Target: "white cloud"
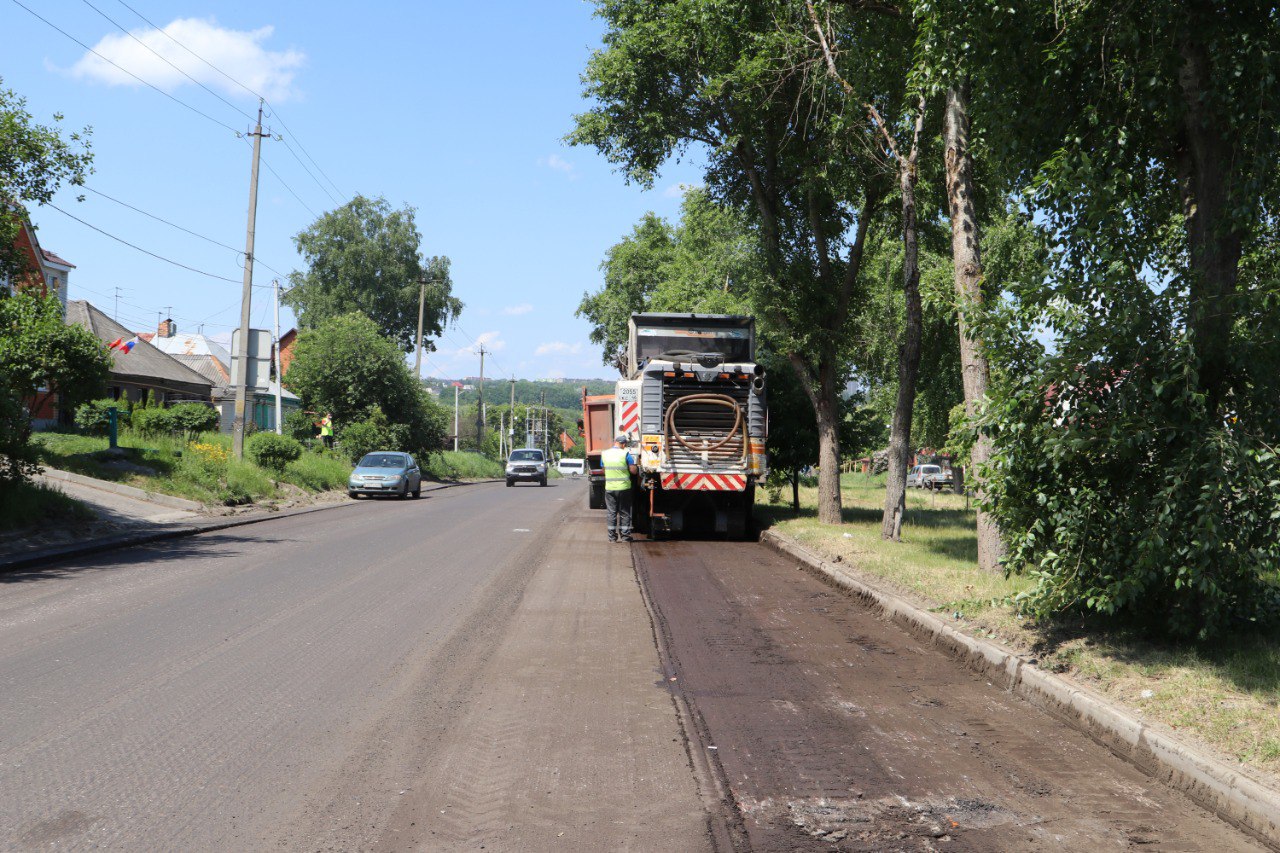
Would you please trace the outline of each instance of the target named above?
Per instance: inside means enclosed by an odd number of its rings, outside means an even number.
[[[292,86],[295,73],[305,63],[306,55],[297,50],[269,51],[262,45],[274,34],[274,27],[266,26],[248,32],[220,27],[213,19],[179,18],[160,30],[148,28],[133,31],[132,36],[121,33],[104,36],[92,49],[121,67],[116,67],[91,53],[86,53],[68,71],[74,77],[113,85],[141,85],[122,68],[166,91],[172,91],[185,84],[194,85],[182,72],[201,83],[231,95],[247,97],[248,93],[209,66],[215,66],[244,85],[275,101],[285,101],[294,93]],[[192,53],[197,54],[210,64],[203,62]]]
[[[682,198],[688,190],[701,187],[701,184],[692,184],[681,183],[668,186],[662,191],[662,195],[667,198]]]
[[[531,312],[533,309],[533,305],[524,302],[523,304],[508,306],[503,309],[502,313],[505,315],[522,315]]]
[[[535,356],[541,356],[555,354],[576,355],[582,350],[582,343],[575,343],[571,345],[563,342],[550,342],[539,345],[535,350]]]
[[[552,154],[547,157],[539,159],[539,165],[543,166],[563,173],[571,178],[576,178],[576,173],[575,166],[571,163],[565,160],[556,154]]]

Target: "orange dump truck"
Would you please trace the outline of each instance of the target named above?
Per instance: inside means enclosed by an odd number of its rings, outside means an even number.
[[[578,426],[583,437],[589,480],[589,508],[604,509],[604,473],[601,461],[602,452],[613,445],[615,436],[614,395],[588,395],[584,386],[582,398],[583,404],[583,416]]]

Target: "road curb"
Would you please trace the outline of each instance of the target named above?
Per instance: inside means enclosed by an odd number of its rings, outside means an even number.
[[[1193,801],[1280,851],[1280,791],[1236,770],[1218,757],[1138,719],[1100,694],[1041,669],[1008,648],[964,633],[894,593],[887,592],[824,560],[782,534],[767,530],[760,538],[764,544],[799,561],[803,567],[821,579],[845,591],[920,638],[938,646],[969,668],[1085,733],[1118,756],[1190,797]]]
[[[51,468],[45,467],[40,475],[50,480],[70,482],[103,491],[124,496],[175,509],[200,512],[206,508],[200,503],[138,488]]]
[[[274,520],[288,518],[344,507],[356,506],[358,502],[349,500],[320,506],[231,518],[219,518],[203,522],[166,525],[158,529],[131,532],[29,554],[18,555],[11,558],[0,558],[0,575],[11,572],[84,556],[96,555],[129,547],[212,532]],[[441,483],[423,491],[438,491],[460,486],[477,485],[502,481],[496,480],[479,480],[463,482]]]

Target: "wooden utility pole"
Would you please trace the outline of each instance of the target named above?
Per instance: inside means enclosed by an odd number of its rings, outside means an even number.
[[[275,371],[275,408],[276,434],[282,434],[282,364],[279,350],[280,332],[279,309],[280,284],[279,279],[273,279],[274,303],[274,330],[273,363]]]
[[[424,306],[426,279],[419,279],[420,291],[419,298],[415,364],[415,376],[419,383],[421,383],[421,363],[423,343],[423,332]]]
[[[510,405],[511,419],[508,434],[508,450],[514,449],[515,429],[515,399],[515,379],[513,375],[510,384]]]
[[[479,348],[480,362],[480,373],[478,389],[478,400],[476,426],[477,426],[477,451],[481,448],[483,444],[485,422],[484,421],[484,358],[487,352],[481,343]]]
[[[261,142],[263,136],[261,123],[264,103],[260,100],[256,127],[250,134],[253,138],[253,153],[247,222],[239,340],[235,357],[238,361],[239,371],[235,397],[232,433],[233,455],[238,459],[243,458],[245,425],[245,416],[249,367],[248,361],[252,295],[257,198]]]

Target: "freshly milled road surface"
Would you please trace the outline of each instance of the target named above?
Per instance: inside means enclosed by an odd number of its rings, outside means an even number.
[[[632,556],[653,604],[667,656],[668,677],[691,707],[701,748],[715,756],[729,792],[738,831],[735,847],[756,851],[1038,851],[1063,850],[1256,851],[1263,847],[1054,718],[973,675],[951,659],[797,568],[795,562],[755,543],[676,541],[637,544]]]
[[[460,843],[497,849],[698,849],[707,845],[706,820],[669,694],[659,685],[652,633],[625,547],[603,544],[599,513],[586,513],[583,484],[556,480],[548,488],[478,485],[429,494],[420,501],[375,501],[122,551],[0,579],[0,849],[452,849]]]

